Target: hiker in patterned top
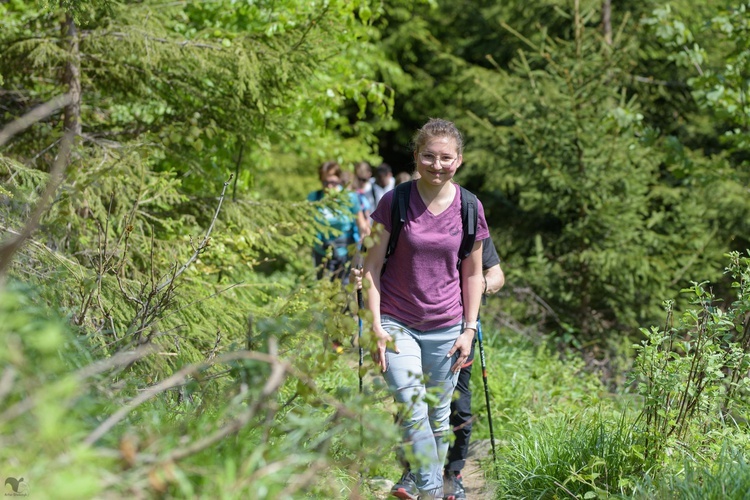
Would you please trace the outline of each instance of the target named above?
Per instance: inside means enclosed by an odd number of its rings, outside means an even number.
[[[452,180],[462,161],[463,138],[453,123],[440,119],[430,119],[416,134],[414,140],[414,158],[420,178],[407,184],[410,192],[406,215],[397,244],[384,267],[393,222],[391,209],[395,191],[386,193],[372,215],[375,244],[368,249],[363,270],[368,308],[372,315],[372,329],[376,342],[372,354],[397,402],[404,405],[401,424],[406,455],[412,459],[413,471],[421,499],[443,499],[443,466],[450,439],[450,403],[460,370],[468,358],[477,329],[478,314],[484,283],[482,272],[482,241],[489,236],[482,206],[475,197],[475,241],[462,260],[458,254],[463,241],[462,192]],[[428,392],[436,396],[428,401],[425,397]],[[417,498],[407,492],[403,498]]]
[[[335,211],[321,206],[318,217],[328,228],[320,232],[317,236],[318,240],[314,246],[313,251],[314,264],[318,270],[318,279],[322,279],[325,275],[330,275],[331,279],[341,279],[344,284],[348,283],[348,274],[346,270],[352,254],[349,250],[357,246],[362,236],[366,236],[370,232],[369,224],[364,214],[358,195],[351,191],[347,191],[349,202],[345,211]],[[319,167],[319,176],[323,188],[312,192],[308,195],[307,200],[313,202],[320,201],[328,194],[344,190],[345,177],[339,164],[333,161],[326,161]]]

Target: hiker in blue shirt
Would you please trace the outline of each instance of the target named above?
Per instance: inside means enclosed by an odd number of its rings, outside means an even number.
[[[355,248],[359,242],[361,234],[365,235],[369,234],[369,224],[364,215],[357,194],[351,191],[347,191],[349,198],[348,210],[342,211],[335,211],[325,207],[320,207],[319,220],[330,228],[319,232],[313,250],[314,263],[318,271],[318,279],[322,279],[325,275],[330,275],[331,279],[341,279],[344,284],[348,283],[348,275],[346,269],[351,257],[350,248]],[[311,192],[306,199],[313,202],[322,200],[327,193],[338,192],[344,190],[342,169],[338,163],[333,161],[327,161],[320,166],[319,175],[322,185],[322,189]]]

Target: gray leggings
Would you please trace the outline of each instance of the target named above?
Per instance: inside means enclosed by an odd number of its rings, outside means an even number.
[[[404,443],[413,456],[412,471],[416,476],[417,485],[421,493],[442,499],[443,467],[449,444],[450,428],[449,418],[451,398],[459,375],[451,372],[450,367],[457,361],[458,353],[448,358],[447,354],[460,334],[461,324],[429,331],[421,331],[412,329],[388,316],[382,316],[381,325],[393,338],[400,352],[398,355],[389,348],[386,353],[387,369],[383,376],[397,402],[406,405],[401,421]],[[429,405],[425,399],[427,392],[434,395],[438,402]]]

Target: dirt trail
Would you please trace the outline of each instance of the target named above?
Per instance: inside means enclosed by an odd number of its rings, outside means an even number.
[[[466,492],[466,496],[467,500],[490,500],[494,497],[491,484],[486,481],[485,472],[480,466],[480,461],[489,457],[491,452],[490,440],[481,440],[477,441],[471,441],[466,463],[462,472],[463,482]],[[387,480],[378,482],[377,492],[375,496],[378,500],[384,500],[396,498],[390,495],[390,488],[394,485],[392,481]]]
[[[491,452],[491,444],[489,440],[471,441],[466,463],[462,472],[463,482],[468,500],[488,500],[494,498],[491,485],[487,483],[485,476],[485,471],[480,468],[479,461],[488,457]]]

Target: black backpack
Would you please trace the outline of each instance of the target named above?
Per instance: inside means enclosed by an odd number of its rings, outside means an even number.
[[[475,243],[478,215],[478,202],[476,196],[465,188],[459,186],[461,193],[461,212],[463,231],[462,241],[458,253],[458,266],[471,252]],[[385,258],[386,264],[389,257],[395,250],[400,231],[406,221],[412,182],[408,181],[397,185],[394,189],[391,210],[391,231]],[[385,262],[382,269],[385,270]]]

